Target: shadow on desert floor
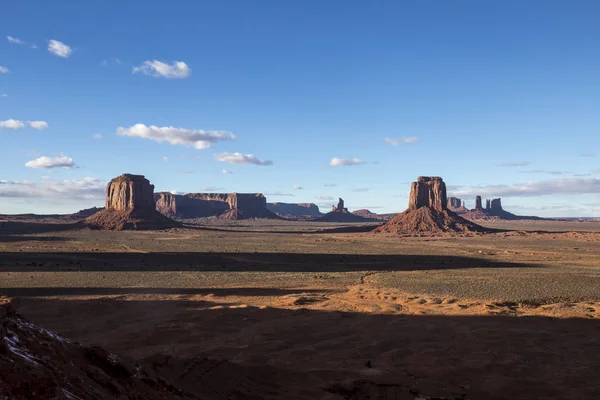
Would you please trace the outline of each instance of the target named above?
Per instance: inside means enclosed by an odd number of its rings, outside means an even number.
[[[401,254],[381,255],[303,253],[219,252],[152,252],[146,253],[134,252],[3,252],[0,272],[35,272],[78,271],[236,271],[297,272],[343,272],[376,270],[377,271],[411,271],[477,268],[517,268],[540,267],[534,264],[504,262],[480,258],[444,255],[405,255]]]
[[[417,395],[477,399],[532,399],[597,398],[600,393],[597,371],[600,366],[600,321],[596,319],[557,319],[540,317],[408,315],[329,311],[301,308],[261,308],[190,297],[159,300],[134,298],[81,300],[29,298],[21,298],[21,313],[40,325],[87,344],[97,344],[128,358],[146,361],[178,386],[214,398],[250,398],[243,395],[272,399],[302,399],[319,398],[330,390],[348,399],[414,399]],[[204,356],[229,362],[212,362],[208,368]]]

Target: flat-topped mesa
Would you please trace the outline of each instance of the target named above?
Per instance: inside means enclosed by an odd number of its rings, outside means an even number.
[[[447,210],[447,197],[446,186],[441,177],[421,177],[417,178],[417,182],[412,182],[409,203],[409,209],[415,210],[424,207],[429,207],[438,211],[442,211]]]
[[[154,202],[153,195],[154,187],[143,175],[123,174],[111,180],[107,186],[106,191],[106,196],[105,209],[110,210],[115,210],[119,211],[137,209],[146,209],[150,210],[154,209]]]
[[[490,200],[488,199],[486,199],[486,208],[485,208],[488,212],[491,208],[490,203]]]
[[[447,207],[450,209],[455,208],[453,209],[457,209],[460,208],[463,203],[461,199],[456,197],[449,197],[448,200]]]
[[[480,210],[483,209],[482,204],[482,199],[479,195],[475,197],[475,208],[476,210]]]
[[[490,201],[490,211],[494,212],[503,211],[500,198],[495,198]]]

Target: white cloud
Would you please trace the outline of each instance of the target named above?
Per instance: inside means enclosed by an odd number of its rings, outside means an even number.
[[[385,142],[390,144],[394,146],[397,146],[399,144],[398,140],[387,137],[385,137],[384,140]]]
[[[32,128],[40,130],[46,129],[50,126],[49,125],[46,121],[28,121],[29,126]]]
[[[44,176],[40,182],[28,181],[0,181],[0,198],[27,198],[73,200],[86,200],[95,199],[102,200],[105,196],[105,184],[102,180],[95,178],[87,177],[77,180],[54,180]]]
[[[421,139],[418,137],[414,136],[412,137],[405,137],[403,138],[403,142],[406,144],[415,144],[419,143]]]
[[[518,167],[525,166],[530,164],[530,161],[528,161],[522,160],[524,161],[510,162],[505,163],[498,165],[501,167]]]
[[[0,121],[0,128],[6,128],[16,130],[21,129],[25,127],[25,125],[22,121],[11,119],[8,120]]]
[[[4,94],[0,94],[0,97],[8,97],[8,94],[2,93]]]
[[[8,42],[18,44],[23,45],[27,44],[25,42],[17,38],[10,36],[6,36]]]
[[[244,155],[240,153],[234,152],[236,153],[221,153],[215,155],[216,160],[222,162],[226,162],[232,164],[252,164],[256,165],[265,166],[272,165],[274,162],[267,160],[260,160],[255,156],[251,154]]]
[[[167,142],[173,145],[180,145],[188,147],[193,147],[197,149],[203,149],[210,148],[212,143],[217,141],[232,140],[236,138],[233,133],[225,131],[213,131],[195,130],[182,128],[168,127],[147,126],[139,123],[128,128],[120,127],[117,128],[117,133],[122,136],[138,137],[159,142]]]
[[[580,194],[600,194],[600,179],[596,178],[567,178],[563,179],[556,179],[515,184],[511,185],[488,185],[471,187],[471,188],[452,192],[452,196],[471,196],[480,195],[484,197],[533,197],[546,195],[563,194],[575,195]]]
[[[50,40],[48,46],[48,51],[58,56],[63,58],[67,58],[71,55],[72,51],[72,48],[64,43],[61,42],[56,40]]]
[[[233,174],[233,172],[229,170],[225,169],[223,169],[222,172],[222,174]]]
[[[66,156],[52,157],[42,156],[26,163],[25,166],[31,168],[51,168],[62,167],[69,168],[74,167],[74,163],[72,158]]]
[[[334,200],[334,198],[330,196],[315,196],[315,199],[325,201]]]
[[[122,61],[118,58],[117,57],[113,57],[113,58],[103,60],[101,64],[101,65],[105,66],[114,65],[122,65]]]
[[[303,188],[302,186],[298,184],[294,184],[292,187],[293,190],[302,190]]]
[[[162,159],[165,163],[166,162],[169,160],[167,156],[163,156],[165,157],[162,157]]]
[[[103,137],[103,135],[99,134],[96,134],[92,135],[92,138],[98,140],[102,139]]]
[[[347,166],[364,164],[365,162],[362,160],[357,158],[349,159],[344,159],[336,157],[335,157],[330,160],[330,161],[329,165],[333,167],[340,166]]]
[[[9,69],[3,66],[0,66],[0,73],[4,73],[4,74],[9,72]]]
[[[185,62],[180,61],[176,61],[171,64],[168,64],[157,60],[149,61],[150,60],[144,62],[139,66],[133,68],[133,73],[137,73],[140,72],[146,75],[154,77],[161,77],[169,79],[180,79],[189,77],[191,74],[191,70]]]
[[[193,174],[196,173],[192,170],[180,170],[179,172],[183,174]]]
[[[295,195],[290,193],[286,193],[278,191],[270,193],[265,193],[265,196],[275,196],[290,197],[294,197]]]

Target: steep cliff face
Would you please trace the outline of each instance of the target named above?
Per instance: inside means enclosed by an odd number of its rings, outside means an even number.
[[[255,194],[225,193],[191,193],[184,195],[175,195],[165,192],[155,194],[156,210],[164,215],[183,219],[216,216],[220,218],[229,219],[268,218],[277,218],[277,216],[267,209],[266,198],[260,193]]]
[[[375,233],[388,233],[400,235],[433,235],[442,233],[485,232],[486,229],[470,221],[464,219],[453,212],[447,209],[447,198],[445,182],[439,177],[419,177],[417,181],[412,183],[408,209],[395,217],[385,224],[375,229]]]
[[[429,207],[439,211],[447,210],[447,197],[446,186],[441,177],[426,177],[420,176],[417,181],[412,183],[409,202],[409,209],[415,210],[424,207]]]
[[[154,209],[153,193],[154,187],[143,175],[124,174],[111,180],[107,186],[106,193],[105,209],[110,210],[117,210],[119,211],[131,209]]]
[[[480,196],[476,196],[475,201],[475,210],[479,210],[483,209],[482,204],[482,197]]]
[[[277,202],[273,203],[267,203],[266,207],[270,211],[276,214],[281,217],[288,218],[302,218],[319,217],[323,215],[320,211],[318,206],[313,203],[284,203]]]
[[[92,229],[115,230],[143,230],[161,229],[178,226],[179,224],[167,217],[156,211],[153,192],[154,186],[142,175],[124,174],[111,180],[107,186],[105,208],[85,219],[84,223]]]

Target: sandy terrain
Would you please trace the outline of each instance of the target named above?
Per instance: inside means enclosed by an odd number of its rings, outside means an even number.
[[[211,388],[214,398],[240,398],[333,399],[412,399],[423,397],[486,399],[591,399],[600,397],[600,340],[600,223],[526,221],[484,223],[488,227],[511,231],[455,237],[394,237],[363,232],[364,226],[271,221],[217,224],[202,228],[183,228],[160,232],[112,232],[69,230],[31,234],[25,222],[15,222],[0,232],[0,292],[20,299],[20,313],[39,324],[83,343],[98,344],[120,355],[161,365],[171,380],[191,390],[205,391],[216,374],[232,375],[227,387]],[[227,367],[195,368],[203,357],[232,361]]]

